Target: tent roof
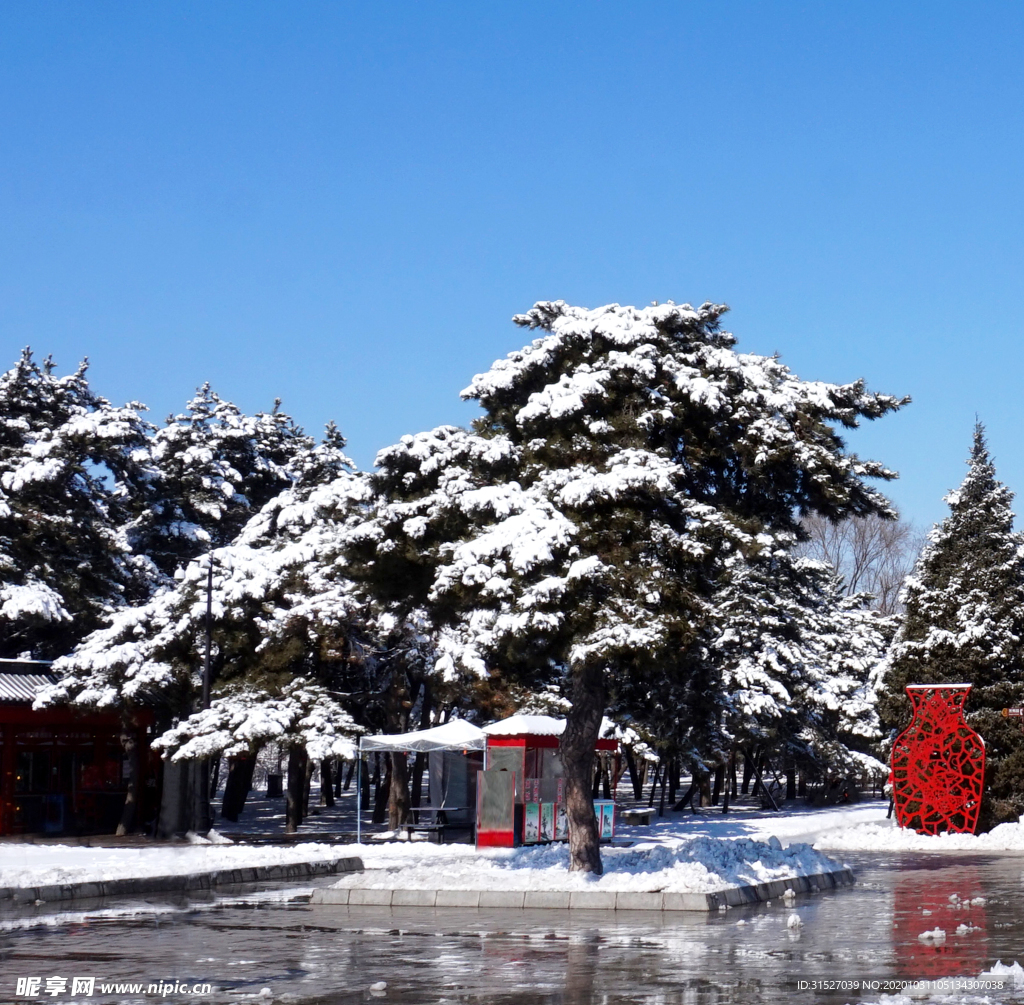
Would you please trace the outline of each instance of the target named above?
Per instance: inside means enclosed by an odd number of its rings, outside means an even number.
[[[388,734],[360,738],[360,748],[363,752],[372,751],[412,751],[428,753],[434,751],[457,750],[483,750],[485,746],[485,734],[480,728],[462,719],[454,719],[445,724],[424,730],[400,734]]]

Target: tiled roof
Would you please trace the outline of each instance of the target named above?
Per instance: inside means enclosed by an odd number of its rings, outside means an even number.
[[[59,679],[56,675],[45,672],[48,667],[48,663],[37,661],[0,660],[0,703],[31,703],[40,687],[54,683]]]

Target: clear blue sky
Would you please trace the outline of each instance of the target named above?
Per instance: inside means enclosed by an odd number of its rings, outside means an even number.
[[[1019,4],[858,2],[476,3],[93,2],[0,5],[0,340],[6,365],[25,343],[56,357],[62,372],[88,354],[96,390],[117,401],[140,398],[160,421],[206,379],[248,411],[269,406],[276,395],[310,432],[336,418],[361,466],[402,434],[473,417],[456,396],[474,374],[525,340],[508,318],[541,298],[586,304],[716,300],[731,304],[730,326],[746,350],[778,353],[802,377],[842,381],[864,376],[875,389],[914,396],[914,405],[853,437],[855,448],[902,471],[890,495],[922,525],[943,516],[942,494],[960,481],[976,412],[987,425],[1000,476],[1024,492],[1021,395],[1024,252],[1023,6]]]

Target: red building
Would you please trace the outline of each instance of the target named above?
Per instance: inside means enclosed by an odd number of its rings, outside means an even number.
[[[128,768],[120,739],[121,726],[118,714],[83,713],[69,708],[34,710],[32,706],[37,688],[57,681],[46,662],[0,659],[0,835],[37,833],[62,834],[113,833],[120,819],[126,793]],[[148,762],[148,745],[145,727],[139,727],[140,766]]]

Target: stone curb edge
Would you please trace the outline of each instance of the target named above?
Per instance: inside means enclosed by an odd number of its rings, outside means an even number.
[[[131,896],[156,893],[168,893],[207,890],[221,885],[295,879],[363,870],[363,862],[358,856],[333,860],[221,870],[195,874],[145,877],[33,887],[0,887],[0,903],[31,904],[38,900],[45,902],[91,899],[115,896]]]
[[[732,887],[712,893],[617,892],[611,891],[497,891],[384,889],[366,888],[319,888],[313,891],[311,903],[320,905],[453,908],[636,910],[679,911],[709,911],[778,899],[788,888],[797,893],[827,890],[854,884],[852,870],[845,868],[825,873],[788,878],[755,885]]]

